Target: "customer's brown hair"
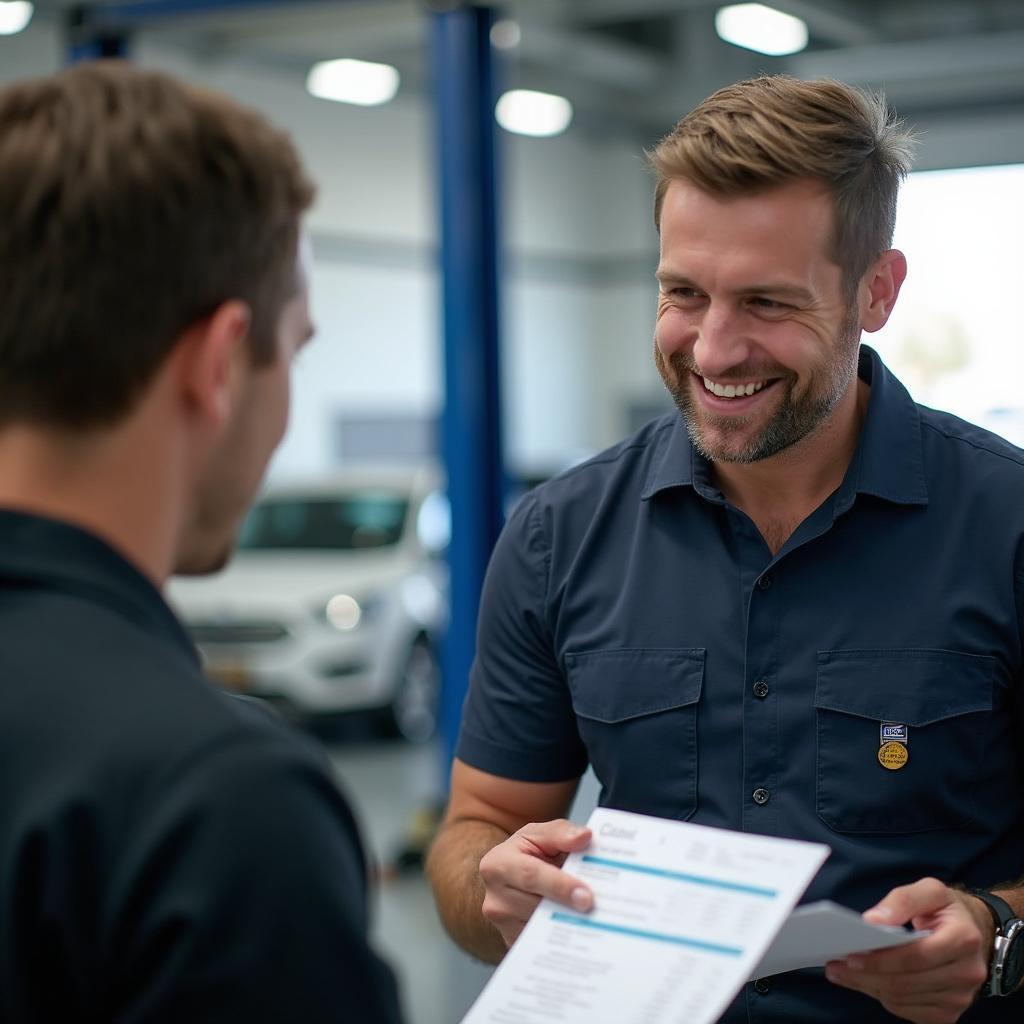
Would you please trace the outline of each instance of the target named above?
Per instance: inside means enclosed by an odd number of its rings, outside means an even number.
[[[847,296],[851,296],[861,276],[878,256],[892,245],[898,188],[909,169],[913,142],[881,97],[831,80],[804,81],[782,76],[764,76],[734,84],[717,91],[686,115],[648,156],[657,177],[655,196],[655,225],[660,226],[661,209],[669,184],[683,178],[711,193],[727,196],[749,194],[801,179],[818,179],[831,191],[836,209],[830,256],[842,269]]]
[[[102,426],[124,415],[155,374],[184,330],[232,298],[251,306],[250,349],[255,366],[274,361],[276,324],[282,305],[296,287],[295,262],[301,213],[311,204],[314,190],[289,139],[256,113],[226,98],[118,60],[81,64],[49,77],[15,84],[0,91],[0,425],[20,421],[62,428]]]

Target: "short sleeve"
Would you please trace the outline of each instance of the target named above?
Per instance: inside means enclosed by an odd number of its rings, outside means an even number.
[[[555,782],[579,777],[586,770],[587,755],[579,736],[566,682],[555,655],[547,611],[547,580],[550,560],[535,492],[523,499],[510,517],[494,549],[482,591],[476,650],[456,753],[467,764],[490,773],[520,781]]]
[[[322,763],[291,736],[282,736],[233,739],[176,768],[173,779],[152,787],[152,804],[143,809],[120,863],[110,895],[103,943],[108,976],[118,979],[108,997],[111,1019],[123,1024],[255,1024],[294,1020],[310,1023],[398,1024],[401,1017],[394,976],[368,944],[365,864],[351,812]]]

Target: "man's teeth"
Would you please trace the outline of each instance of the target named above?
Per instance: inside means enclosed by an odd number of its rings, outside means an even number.
[[[702,377],[705,388],[716,396],[729,398],[749,396],[761,390],[768,382],[764,381],[736,385],[732,384],[723,385]]]

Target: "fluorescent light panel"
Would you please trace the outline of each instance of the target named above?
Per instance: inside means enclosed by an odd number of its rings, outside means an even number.
[[[509,132],[537,137],[550,137],[564,132],[572,120],[573,108],[569,100],[562,96],[529,90],[517,89],[504,93],[496,104],[495,115],[499,125]]]
[[[521,30],[519,25],[516,21],[509,19],[503,19],[495,22],[490,31],[491,44],[498,49],[507,50],[515,49],[521,43]]]
[[[27,0],[0,0],[0,35],[13,35],[25,29],[31,20],[34,10],[33,4]]]
[[[808,40],[808,31],[806,23],[798,18],[758,3],[746,3],[726,6],[719,9],[715,17],[715,29],[722,39],[737,46],[772,56],[779,56],[799,52],[806,47]]]
[[[338,59],[316,63],[311,69],[307,77],[306,86],[310,94],[319,98],[363,106],[375,106],[389,102],[397,93],[401,78],[397,69],[389,65],[350,59]]]

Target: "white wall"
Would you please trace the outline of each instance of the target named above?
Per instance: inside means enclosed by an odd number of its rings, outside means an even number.
[[[197,63],[149,44],[136,51],[139,59],[239,97],[289,128],[322,191],[310,219],[317,259],[313,285],[319,338],[298,369],[292,427],[271,471],[280,476],[319,471],[329,466],[336,450],[329,429],[340,411],[435,414],[443,401],[432,110],[422,99],[403,97],[384,107],[366,110],[312,99],[297,80],[251,68]],[[612,438],[606,406],[615,400],[605,385],[608,329],[604,295],[608,268],[619,254],[646,250],[653,275],[648,183],[636,148],[610,142],[595,143],[570,132],[559,139],[540,140],[498,135],[505,193],[502,215],[507,271],[502,298],[505,435],[510,462],[519,467],[558,467]],[[627,167],[625,182],[613,165]]]

